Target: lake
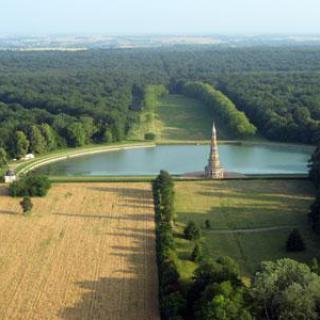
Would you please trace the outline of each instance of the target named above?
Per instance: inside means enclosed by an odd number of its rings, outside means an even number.
[[[172,174],[182,174],[204,170],[209,155],[210,145],[160,145],[150,148],[128,149],[89,155],[64,160],[52,163],[35,169],[36,172],[48,175],[59,176],[116,176],[155,175],[162,169],[168,170]],[[264,145],[254,144],[220,144],[219,148],[221,163],[226,171],[242,173],[243,174],[295,174],[308,173],[307,163],[314,148],[297,145],[292,146],[277,144]]]

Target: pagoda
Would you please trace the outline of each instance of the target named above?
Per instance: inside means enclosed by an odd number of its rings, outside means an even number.
[[[213,122],[212,132],[211,143],[210,154],[208,164],[205,168],[205,176],[210,179],[222,179],[224,176],[224,170],[220,164],[218,149],[217,141],[217,137],[215,125]]]

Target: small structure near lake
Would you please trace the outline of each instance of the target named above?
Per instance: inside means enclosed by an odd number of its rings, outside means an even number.
[[[11,183],[17,180],[17,178],[14,170],[13,169],[9,169],[6,173],[4,177],[5,184],[6,183]]]
[[[35,157],[33,153],[29,153],[25,155],[21,160],[31,160],[35,158]]]
[[[211,143],[210,154],[208,164],[205,168],[205,176],[210,179],[223,179],[224,177],[224,170],[220,164],[218,148],[217,139],[217,135],[215,125],[213,122],[212,132]]]

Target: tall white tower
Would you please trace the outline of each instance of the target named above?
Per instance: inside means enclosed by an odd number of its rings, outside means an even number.
[[[205,169],[205,176],[210,179],[222,179],[224,176],[224,171],[220,163],[218,150],[217,139],[215,124],[213,122],[212,133],[211,143],[210,154],[208,164]]]

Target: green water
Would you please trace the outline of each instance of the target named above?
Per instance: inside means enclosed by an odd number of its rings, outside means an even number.
[[[50,175],[61,176],[107,176],[130,175],[153,175],[158,173],[162,169],[168,170],[171,174],[181,174],[203,170],[207,162],[209,151],[209,145],[162,145],[152,148],[129,149],[84,156],[52,163],[37,169],[35,171]],[[307,162],[311,155],[313,148],[309,148],[301,146],[271,145],[246,145],[227,144],[219,146],[221,162],[226,171],[237,172],[245,174],[284,174],[307,173]]]

